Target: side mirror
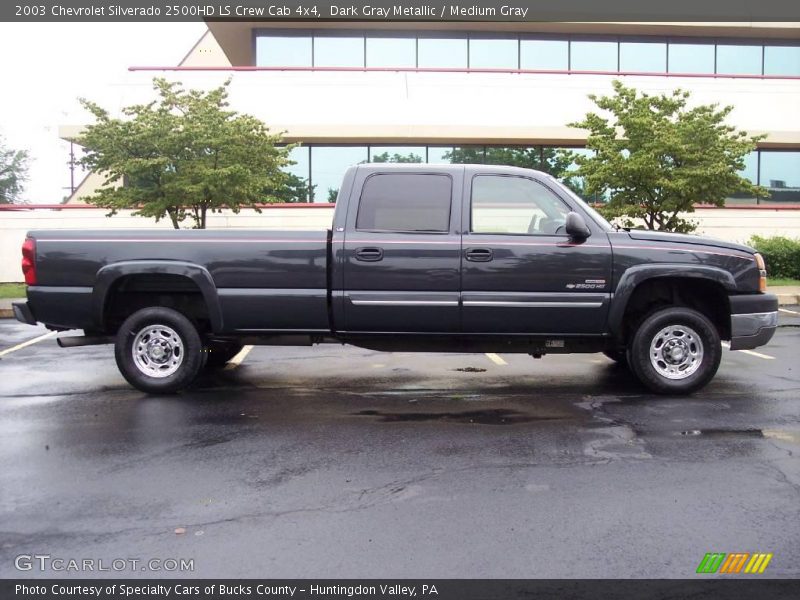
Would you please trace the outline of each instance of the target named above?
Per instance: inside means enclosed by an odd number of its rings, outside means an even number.
[[[565,227],[565,231],[570,238],[583,240],[587,238],[591,235],[591,231],[587,225],[583,217],[578,212],[571,212],[566,216]]]

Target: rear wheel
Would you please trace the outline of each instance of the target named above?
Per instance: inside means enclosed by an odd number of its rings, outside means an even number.
[[[207,358],[205,367],[209,369],[213,369],[222,367],[231,359],[242,350],[243,345],[233,342],[211,342],[206,345]]]
[[[128,382],[136,388],[147,393],[173,393],[186,387],[195,380],[205,361],[204,347],[196,327],[182,314],[172,309],[160,307],[149,307],[136,312],[125,320],[118,332],[115,345],[115,357],[119,370]]]
[[[672,307],[653,312],[644,319],[634,333],[627,355],[629,365],[639,380],[652,391],[661,394],[689,394],[705,386],[715,375],[721,361],[721,345],[719,333],[709,319],[696,310],[680,307]]]

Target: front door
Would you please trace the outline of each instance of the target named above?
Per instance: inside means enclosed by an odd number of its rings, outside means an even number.
[[[363,186],[358,179],[354,188],[362,190],[360,198],[351,200],[343,249],[343,300],[345,331],[376,333],[452,333],[459,331],[460,238],[457,232],[460,221],[461,171],[451,169],[443,173],[420,172],[383,172],[359,168],[359,177],[363,177]]]
[[[469,208],[465,210],[462,243],[462,275],[463,331],[470,333],[564,334],[577,333],[601,333],[605,325],[611,280],[611,252],[606,234],[593,227],[593,235],[578,243],[566,236],[564,222],[571,208],[556,192],[554,186],[527,176],[482,174],[476,173],[465,180]]]

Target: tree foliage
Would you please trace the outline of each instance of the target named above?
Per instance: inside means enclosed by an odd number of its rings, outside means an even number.
[[[444,158],[452,163],[459,164],[483,164],[513,166],[543,171],[560,180],[580,195],[584,194],[581,180],[574,176],[574,157],[569,150],[544,146],[521,147],[511,146],[507,147],[493,146],[487,146],[485,150],[481,147],[472,147],[467,146],[454,148],[451,152],[445,153]]]
[[[423,159],[418,155],[413,153],[405,154],[401,154],[397,153],[391,154],[388,151],[383,153],[374,155],[371,158],[371,162],[376,163],[422,163]]]
[[[0,136],[0,204],[9,204],[17,202],[22,191],[27,177],[27,171],[29,155],[26,150],[14,150],[6,147]]]
[[[608,218],[621,218],[625,226],[634,226],[639,219],[650,229],[687,232],[694,229],[696,225],[678,215],[692,211],[695,203],[721,206],[727,196],[738,193],[762,196],[767,192],[740,175],[746,155],[754,150],[759,137],[751,137],[724,122],[733,108],[714,105],[688,106],[689,93],[679,89],[669,94],[651,96],[613,81],[613,96],[589,96],[607,117],[591,112],[582,121],[569,124],[589,131],[586,147],[594,151],[594,156],[576,156],[577,170],[574,174],[583,178],[587,193],[607,196],[610,200],[603,210]]]
[[[81,98],[81,103],[95,118],[77,141],[87,151],[81,162],[84,166],[105,175],[104,185],[89,201],[114,213],[121,209],[135,209],[134,214],[160,219],[168,216],[176,230],[188,216],[196,228],[205,228],[208,211],[217,212],[224,208],[237,212],[243,207],[254,207],[258,203],[283,201],[298,182],[292,182],[281,168],[289,164],[288,154],[292,146],[277,147],[281,136],[271,134],[265,124],[254,117],[229,110],[228,95],[229,80],[219,87],[206,92],[199,90],[184,90],[180,84],[157,78],[152,82],[159,98],[149,103],[130,106],[123,109],[124,118],[116,118],[95,103]]]

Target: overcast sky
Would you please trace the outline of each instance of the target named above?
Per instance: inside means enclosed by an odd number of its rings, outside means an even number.
[[[58,138],[58,125],[78,125],[86,122],[86,118],[76,99],[80,96],[111,105],[118,101],[120,88],[125,82],[128,66],[177,65],[206,29],[203,23],[14,23],[0,23],[0,75],[3,89],[0,93],[0,133],[7,145],[15,149],[27,149],[31,156],[28,182],[22,199],[37,203],[59,203],[69,191],[69,144]]]

